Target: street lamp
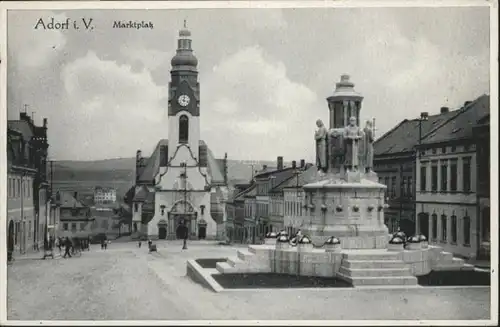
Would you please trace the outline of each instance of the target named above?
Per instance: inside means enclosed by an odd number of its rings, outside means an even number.
[[[419,117],[418,120],[419,131],[418,140],[418,145],[415,150],[418,154],[415,155],[414,169],[413,178],[413,194],[414,210],[415,216],[417,211],[416,205],[417,183],[417,169],[418,167],[417,162],[421,158],[421,154],[422,132],[422,122],[427,121],[429,117],[429,113],[427,112],[421,112]],[[418,225],[418,223],[416,220],[416,225]]]

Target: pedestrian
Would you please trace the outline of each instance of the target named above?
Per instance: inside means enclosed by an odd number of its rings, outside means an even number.
[[[61,249],[63,245],[63,241],[62,241],[61,237],[58,237],[57,239],[56,246],[58,247],[59,251],[60,255],[62,250],[63,249]]]
[[[142,243],[140,239],[138,242],[138,247],[141,248]]]
[[[65,252],[63,258],[66,258],[67,254],[70,257],[72,257],[70,251],[72,247],[72,243],[68,236],[66,238],[64,244],[65,248]]]
[[[152,245],[152,242],[149,238],[148,243],[148,249],[150,249]]]

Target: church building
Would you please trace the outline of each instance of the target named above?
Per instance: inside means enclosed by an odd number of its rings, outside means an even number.
[[[132,234],[137,237],[147,237],[151,239],[179,239],[179,225],[187,224],[190,239],[225,239],[225,203],[228,194],[227,181],[227,153],[224,159],[216,159],[206,144],[200,137],[200,86],[198,81],[197,58],[193,55],[191,32],[184,27],[179,33],[177,52],[171,61],[171,80],[169,84],[168,109],[168,139],[160,139],[150,157],[143,157],[140,149],[136,153],[136,183],[125,196],[132,207]]]

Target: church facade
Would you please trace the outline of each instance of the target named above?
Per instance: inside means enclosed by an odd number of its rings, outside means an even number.
[[[168,119],[168,139],[160,139],[150,157],[143,157],[141,149],[136,152],[136,181],[134,187],[130,189],[126,197],[132,208],[132,234],[137,237],[147,237],[151,239],[179,239],[179,226],[184,224],[189,228],[189,239],[225,239],[225,203],[228,194],[227,181],[227,153],[223,159],[216,159],[206,144],[200,137],[200,90],[197,67],[198,61],[193,53],[191,35],[190,31],[185,28],[179,32],[178,47],[175,55],[172,59],[171,80],[169,84]]]

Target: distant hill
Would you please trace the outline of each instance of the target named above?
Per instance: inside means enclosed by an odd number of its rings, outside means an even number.
[[[75,192],[75,191],[82,195],[93,194],[93,189],[97,186],[117,188],[117,197],[122,198],[130,187],[134,184],[135,176],[135,158],[118,158],[116,159],[111,159],[91,161],[54,161],[53,166],[53,186],[55,190],[61,190]],[[245,161],[228,159],[228,177],[229,183],[242,183],[250,180],[252,176],[252,170],[261,170],[264,164],[270,167],[276,167],[276,162],[272,161]],[[284,162],[285,166],[291,166],[291,163]]]

